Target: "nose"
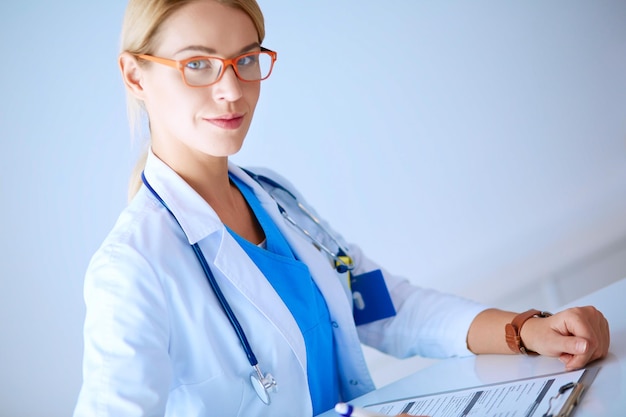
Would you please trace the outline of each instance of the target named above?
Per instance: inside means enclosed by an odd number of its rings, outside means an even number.
[[[230,65],[224,69],[224,73],[219,81],[213,85],[213,94],[216,100],[235,101],[242,97],[242,92],[241,83],[237,76],[233,67]]]

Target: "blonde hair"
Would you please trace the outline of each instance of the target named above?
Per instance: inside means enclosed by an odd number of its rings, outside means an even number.
[[[127,5],[121,32],[120,52],[128,52],[132,54],[151,54],[156,48],[159,30],[165,20],[175,12],[188,4],[199,1],[215,1],[221,4],[244,11],[251,19],[257,30],[259,43],[262,43],[265,36],[264,16],[256,0],[130,0]],[[143,103],[127,92],[127,109],[130,128],[134,139],[142,135],[142,129],[140,125],[143,120],[147,121],[149,131],[149,122]],[[148,150],[149,138],[146,138],[142,151],[131,174],[128,192],[129,201],[141,187],[141,173],[144,169]]]

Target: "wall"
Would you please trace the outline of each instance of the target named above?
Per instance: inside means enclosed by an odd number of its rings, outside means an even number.
[[[265,45],[278,51],[279,59],[273,78],[263,83],[263,95],[245,149],[234,161],[246,165],[269,165],[291,178],[330,222],[394,272],[408,277],[414,282],[510,308],[539,307],[551,308],[626,274],[626,7],[621,0],[495,2],[320,0],[313,2],[261,0],[269,30]],[[131,145],[125,118],[124,97],[116,65],[118,35],[125,2],[33,1],[0,3],[0,55],[2,59],[0,118],[2,151],[0,155],[0,234],[2,342],[0,346],[0,416],[65,416],[71,412],[80,384],[83,273],[88,262],[125,203],[126,183],[135,150]],[[383,373],[389,362],[385,358],[375,372],[379,382],[398,376]]]

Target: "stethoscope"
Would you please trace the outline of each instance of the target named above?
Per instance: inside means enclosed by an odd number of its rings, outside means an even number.
[[[276,203],[280,213],[285,219],[299,231],[305,235],[317,249],[322,251],[332,258],[334,262],[336,270],[340,273],[344,273],[354,269],[354,265],[352,259],[347,255],[348,251],[339,241],[322,223],[312,212],[299,201],[296,196],[283,186],[270,178],[265,176],[256,174],[246,169],[242,169],[246,173],[258,183],[273,199]],[[306,215],[338,248],[336,251],[332,251],[311,233],[300,225],[293,219],[279,202],[279,200],[285,201],[278,194],[275,190],[278,190],[294,202],[295,202],[300,211]]]
[[[250,375],[250,381],[257,395],[264,404],[269,405],[271,400],[269,392],[275,392],[277,388],[277,383],[273,376],[269,373],[264,374],[261,370],[256,357],[251,347],[244,331],[221,290],[198,243],[191,244],[191,246],[200,264],[211,287],[237,335],[253,371]],[[246,172],[262,186],[262,182],[282,191],[296,202],[300,210],[320,228],[337,246],[338,250],[334,252],[318,240],[307,230],[296,223],[278,201],[276,194],[264,187],[277,204],[279,210],[285,219],[311,240],[314,246],[326,253],[334,259],[337,271],[341,273],[346,272],[354,268],[351,258],[347,256],[347,252],[338,241],[305,206],[299,202],[294,195],[282,186],[268,177],[257,175],[246,170]],[[146,187],[170,214],[185,233],[176,217],[165,202],[151,186],[142,171],[142,180]]]

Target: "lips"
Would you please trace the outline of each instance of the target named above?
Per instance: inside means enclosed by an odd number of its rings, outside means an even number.
[[[244,119],[244,115],[240,114],[231,114],[227,115],[223,115],[215,118],[203,119],[217,127],[224,129],[228,129],[231,130],[239,128],[243,123]]]

